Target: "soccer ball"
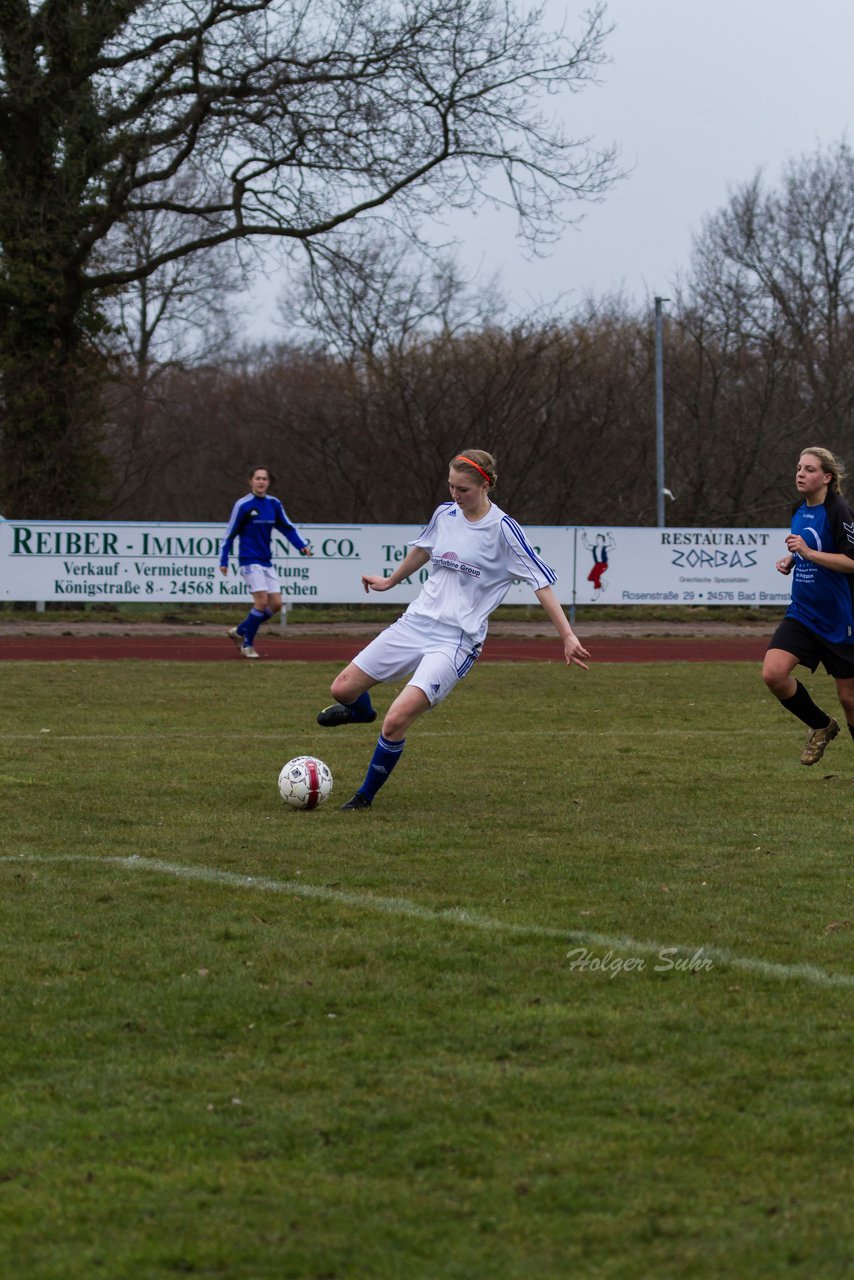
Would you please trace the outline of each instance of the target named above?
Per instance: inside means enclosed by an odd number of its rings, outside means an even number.
[[[280,794],[285,803],[294,808],[308,810],[316,808],[326,800],[333,788],[333,779],[329,767],[316,757],[304,755],[295,757],[286,763],[281,770],[278,779],[278,786]]]

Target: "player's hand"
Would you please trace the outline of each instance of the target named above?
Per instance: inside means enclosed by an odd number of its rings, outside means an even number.
[[[589,659],[591,655],[582,644],[578,637],[573,634],[566,638],[564,646],[565,659],[567,665],[578,665],[588,671],[589,665],[581,659]]]
[[[220,573],[224,576],[228,576],[228,566],[219,565],[219,569]]]
[[[813,549],[804,540],[800,535],[789,534],[786,539],[786,544],[788,549],[792,556],[799,555],[805,560],[809,560]]]
[[[313,557],[313,551],[312,544],[308,542],[300,549],[299,554],[302,556]]]
[[[389,580],[379,575],[362,575],[361,581],[367,594],[373,591],[381,592],[389,589]]]
[[[778,572],[784,575],[787,575],[791,573],[794,566],[794,557],[791,555],[787,555],[776,562],[776,568]]]

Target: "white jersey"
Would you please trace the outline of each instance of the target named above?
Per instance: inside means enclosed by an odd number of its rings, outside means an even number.
[[[421,534],[408,545],[431,551],[432,560],[429,576],[417,598],[408,606],[406,613],[458,628],[473,645],[480,645],[486,634],[489,615],[501,604],[513,582],[520,579],[529,583],[534,590],[553,585],[558,576],[534,551],[524,530],[493,503],[485,516],[474,522],[467,520],[455,502],[449,501],[438,508]]]

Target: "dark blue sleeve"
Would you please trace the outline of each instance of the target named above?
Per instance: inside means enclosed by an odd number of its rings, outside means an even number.
[[[301,537],[293,524],[289,520],[280,500],[274,498],[275,510],[275,526],[288,540],[296,549],[300,550],[308,545]]]
[[[245,498],[241,498],[235,503],[230,516],[226,532],[221,546],[220,561],[221,566],[227,566],[235,538],[239,535],[243,520]]]
[[[854,559],[854,514],[845,499],[838,495],[833,495],[833,502],[826,502],[826,509],[835,545],[836,552]]]

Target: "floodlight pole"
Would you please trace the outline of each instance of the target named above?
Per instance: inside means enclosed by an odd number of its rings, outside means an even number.
[[[657,526],[662,529],[665,524],[664,425],[663,404],[663,327],[662,304],[670,299],[655,295],[655,388],[656,410],[656,473],[657,495]]]

